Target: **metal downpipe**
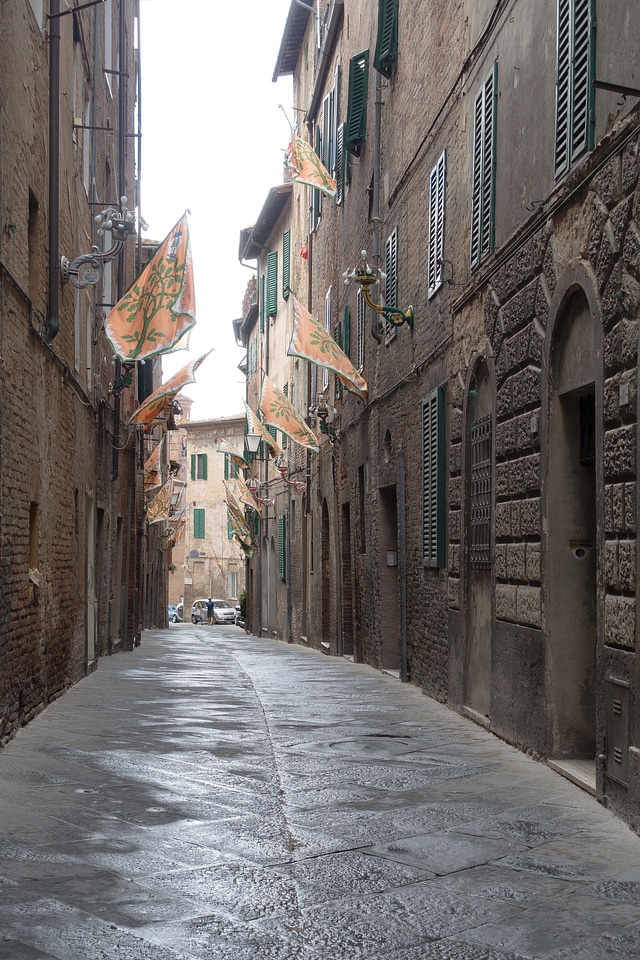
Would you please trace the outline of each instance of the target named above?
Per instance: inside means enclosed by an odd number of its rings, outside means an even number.
[[[59,155],[60,151],[60,47],[61,43],[60,22],[60,0],[51,0],[49,19],[49,51],[50,63],[49,96],[49,263],[48,292],[48,315],[45,336],[46,342],[51,342],[59,332],[60,257],[59,250],[59,227],[60,193],[59,181],[60,167]]]

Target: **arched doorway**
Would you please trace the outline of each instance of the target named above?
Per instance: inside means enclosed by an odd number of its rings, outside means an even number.
[[[575,288],[566,295],[553,328],[548,362],[549,402],[546,503],[547,525],[547,563],[545,580],[549,695],[549,757],[559,759],[594,760],[596,736],[596,650],[597,628],[596,539],[596,423],[601,403],[596,392],[596,364],[597,352],[594,319],[584,290]]]
[[[494,485],[493,480],[493,421],[494,391],[493,380],[486,360],[480,359],[474,368],[468,388],[466,404],[467,442],[466,456],[467,468],[467,521],[466,620],[465,707],[480,719],[489,721],[491,705],[492,580],[491,570]]]

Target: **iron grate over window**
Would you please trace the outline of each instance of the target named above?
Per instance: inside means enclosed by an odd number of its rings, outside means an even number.
[[[492,419],[490,415],[473,421],[471,431],[471,448],[470,533],[470,564],[473,569],[489,569],[491,563],[490,550],[491,528],[492,471],[491,466]]]
[[[591,465],[595,464],[595,393],[591,393],[580,398],[580,460],[583,465]]]

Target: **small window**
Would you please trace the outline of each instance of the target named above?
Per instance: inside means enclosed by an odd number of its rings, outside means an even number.
[[[191,454],[191,480],[207,480],[207,454]]]
[[[477,268],[495,250],[495,166],[496,144],[497,68],[497,61],[484,83],[474,102],[472,184],[471,261],[471,268]]]
[[[385,246],[385,271],[386,275],[384,297],[385,304],[389,306],[398,306],[398,232],[396,228],[387,239]],[[396,336],[396,325],[389,320],[385,320],[385,342],[388,342]]]
[[[438,388],[422,401],[423,485],[423,565],[436,568],[444,568],[445,540],[444,534],[445,516],[444,480],[445,476],[444,413],[444,394],[442,388]]]
[[[194,518],[194,539],[205,539],[205,512],[204,508],[194,508],[193,514]]]
[[[429,229],[428,254],[428,297],[432,296],[442,284],[444,271],[444,240],[445,206],[446,164],[446,154],[444,150],[437,163],[431,171],[429,185],[429,209],[428,213]]]
[[[594,126],[594,94],[592,82],[594,76],[595,30],[594,0],[558,0],[557,38],[556,113],[556,127],[554,169],[556,177],[564,174],[585,151],[593,148]]]
[[[391,76],[392,66],[398,57],[398,0],[379,0],[378,13],[378,27],[377,40],[373,63],[374,68],[387,78]]]
[[[366,50],[351,58],[350,65],[345,145],[347,151],[357,157],[361,156],[366,137],[369,52]]]

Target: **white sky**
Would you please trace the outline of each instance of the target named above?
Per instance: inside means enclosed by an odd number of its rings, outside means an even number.
[[[183,392],[194,400],[191,417],[198,420],[244,413],[245,381],[237,367],[245,354],[233,337],[232,320],[242,315],[242,298],[253,271],[239,265],[238,252],[240,230],[255,223],[270,188],[282,182],[284,153],[291,135],[279,103],[293,120],[291,77],[271,82],[291,0],[236,0],[230,4],[201,0],[144,0],[140,5],[141,17],[142,122],[141,211],[150,228],[144,235],[161,241],[186,210],[190,209],[189,223],[195,275],[197,324],[191,333],[189,349],[162,356],[163,381],[195,357],[215,348]]]

